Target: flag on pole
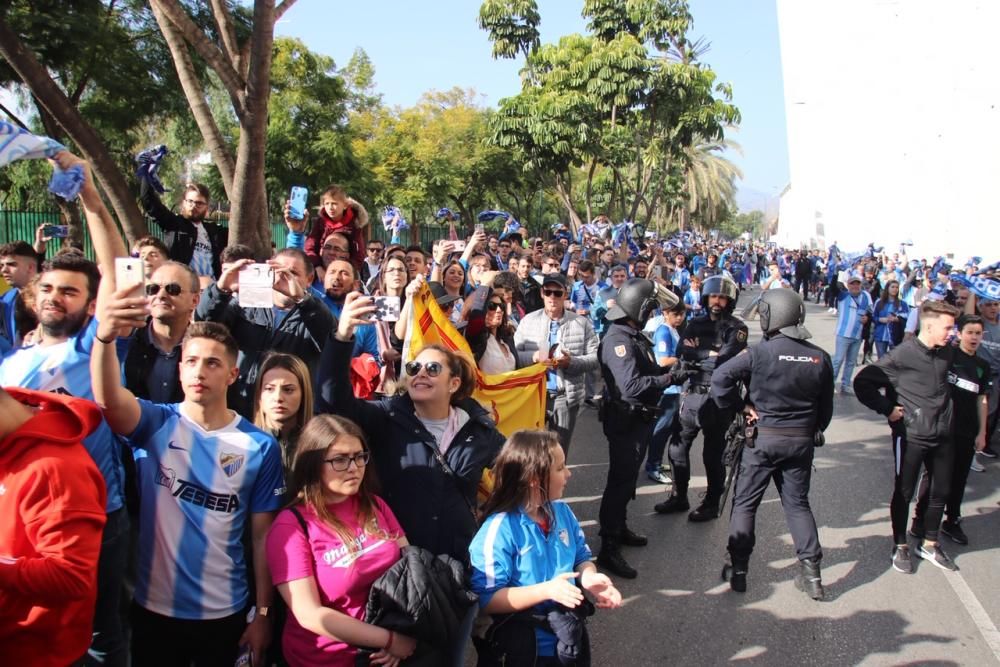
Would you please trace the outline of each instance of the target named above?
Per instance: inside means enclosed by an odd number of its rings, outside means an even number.
[[[546,367],[541,364],[534,365],[504,374],[486,375],[476,370],[477,384],[473,396],[491,415],[501,433],[508,436],[518,429],[543,429],[545,425],[546,381]],[[404,363],[413,360],[424,346],[435,344],[465,354],[472,360],[472,354],[468,343],[436,302],[428,286],[424,284],[413,298],[411,321],[404,344],[403,357]]]

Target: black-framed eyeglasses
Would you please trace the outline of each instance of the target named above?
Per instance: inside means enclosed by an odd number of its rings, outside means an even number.
[[[492,311],[498,310],[502,309],[504,304],[500,302],[495,302],[491,301],[486,304],[487,310]]]
[[[560,268],[560,264],[556,262],[547,262],[543,264],[545,265],[543,266],[550,268]]]
[[[429,377],[437,377],[442,371],[444,367],[440,362],[434,361],[423,363],[416,361],[412,361],[405,364],[405,370],[407,374],[412,377],[415,376],[423,369]]]
[[[203,201],[197,200],[185,199],[183,202],[191,206],[208,206],[208,201]]]
[[[338,455],[324,461],[330,465],[335,472],[344,472],[348,470],[352,461],[359,470],[368,464],[371,456],[370,451],[365,450],[352,456],[344,455]]]
[[[561,290],[553,290],[543,289],[542,292],[544,296],[560,298],[564,296],[565,292]]]
[[[148,297],[156,296],[162,289],[170,296],[175,297],[181,294],[184,288],[178,283],[170,283],[161,285],[156,283],[150,282],[145,285],[145,292]]]

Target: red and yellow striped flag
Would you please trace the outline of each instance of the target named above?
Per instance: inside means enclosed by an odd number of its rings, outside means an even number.
[[[492,416],[500,432],[508,436],[518,429],[541,429],[545,428],[546,368],[541,364],[534,365],[504,374],[486,375],[477,370],[477,386],[473,396]],[[471,360],[472,354],[467,341],[442,310],[425,283],[413,298],[411,324],[408,328],[403,355],[404,362],[414,359],[425,345],[440,344],[449,349],[465,353]]]

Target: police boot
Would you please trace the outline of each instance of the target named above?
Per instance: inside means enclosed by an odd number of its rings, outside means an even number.
[[[648,543],[648,538],[644,535],[636,533],[629,528],[627,526],[622,532],[620,536],[620,543],[625,546],[638,547],[646,546]]]
[[[686,493],[678,493],[674,492],[667,500],[657,504],[653,507],[655,512],[661,514],[665,514],[686,511],[690,508]]]
[[[819,559],[804,559],[800,561],[800,571],[795,580],[795,584],[797,588],[805,593],[814,600],[823,600],[825,593],[821,578]]]
[[[602,540],[602,546],[599,554],[596,560],[598,566],[617,576],[628,579],[633,579],[637,577],[637,571],[629,565],[622,555],[620,548],[620,542],[616,539],[610,539],[606,538]]]
[[[747,579],[748,563],[744,561],[728,559],[722,570],[722,579],[729,582],[731,590],[735,592],[744,593],[747,587]]]
[[[719,518],[719,498],[707,495],[696,509],[689,513],[688,518],[690,522],[705,522]]]

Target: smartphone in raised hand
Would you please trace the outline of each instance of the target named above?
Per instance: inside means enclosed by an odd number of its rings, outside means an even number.
[[[300,220],[305,218],[307,207],[308,189],[301,186],[292,186],[289,199],[290,205],[290,217]]]
[[[142,261],[138,258],[126,257],[115,258],[115,276],[116,290],[121,290],[130,287],[128,297],[138,297],[142,296],[142,290],[145,280],[144,270]]]
[[[238,277],[240,306],[247,308],[253,307],[266,308],[272,308],[274,304],[273,297],[274,271],[267,263],[254,263],[246,266],[240,270]]]

